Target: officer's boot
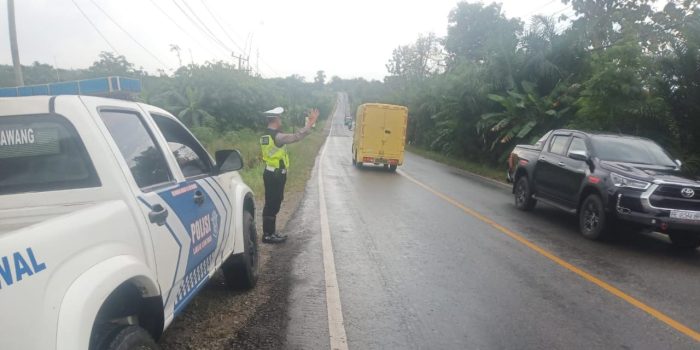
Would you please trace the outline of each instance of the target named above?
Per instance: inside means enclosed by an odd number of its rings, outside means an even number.
[[[281,236],[276,233],[276,217],[272,216],[263,217],[263,233],[264,231],[263,240],[264,243],[280,243],[284,242],[287,238],[287,236]]]

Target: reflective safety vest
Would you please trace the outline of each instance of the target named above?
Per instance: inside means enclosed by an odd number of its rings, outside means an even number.
[[[278,169],[289,169],[290,167],[289,157],[286,145],[281,147],[277,147],[274,141],[277,132],[273,132],[272,130],[268,130],[268,134],[261,136],[260,142],[263,160],[265,161],[267,167]]]

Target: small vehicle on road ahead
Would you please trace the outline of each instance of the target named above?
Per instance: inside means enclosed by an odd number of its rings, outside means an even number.
[[[353,122],[352,117],[350,115],[346,115],[344,119],[344,124],[347,126],[349,130],[352,130],[352,126]]]
[[[398,166],[403,164],[408,116],[408,109],[402,106],[374,103],[359,105],[356,115],[355,129],[352,147],[353,164],[360,167],[366,164],[382,165],[392,171],[396,170]]]
[[[548,133],[534,145],[517,145],[509,157],[507,177],[512,182],[515,205],[522,210],[532,210],[538,201],[549,204],[579,216],[579,229],[584,236],[591,239],[601,239],[613,233],[616,228],[627,228],[652,229],[669,235],[671,241],[676,247],[694,249],[700,246],[700,182],[684,177],[680,174],[681,162],[672,159],[664,149],[649,139],[622,135],[594,134],[571,130],[556,130]]]
[[[155,341],[220,267],[229,286],[253,288],[259,275],[256,242],[254,196],[237,171],[243,166],[240,154],[235,150],[217,152],[215,162],[189,131],[167,111],[145,104],[108,98],[62,95],[0,98],[0,311],[0,349],[157,349]]]

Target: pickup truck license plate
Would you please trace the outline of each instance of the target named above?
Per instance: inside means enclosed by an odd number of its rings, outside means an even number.
[[[670,217],[676,219],[691,220],[696,221],[700,221],[700,212],[690,211],[689,211],[672,210],[670,213]]]

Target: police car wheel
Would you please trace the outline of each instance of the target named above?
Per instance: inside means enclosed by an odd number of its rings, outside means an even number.
[[[100,343],[97,348],[99,350],[122,350],[141,349],[146,350],[150,349],[157,350],[159,347],[149,333],[143,328],[134,325],[130,326],[115,326],[110,332],[106,333],[105,338]]]
[[[243,215],[244,252],[241,254],[233,255],[223,264],[222,269],[227,285],[234,289],[251,289],[256,286],[259,275],[259,254],[257,240],[257,232],[252,214],[246,211]]]

